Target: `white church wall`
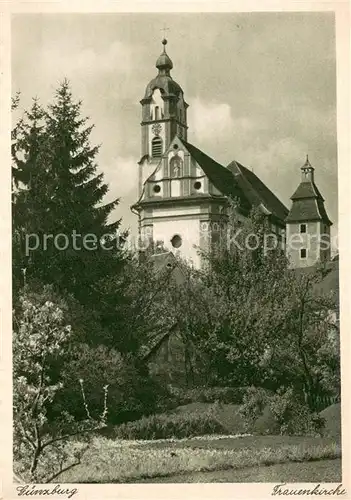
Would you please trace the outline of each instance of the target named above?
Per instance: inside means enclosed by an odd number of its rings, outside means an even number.
[[[204,176],[203,178],[193,179],[191,179],[191,193],[194,194],[199,193],[204,194],[206,191],[205,186],[206,188],[206,179]]]
[[[163,177],[163,171],[162,164],[163,162],[161,161],[154,175],[154,180],[156,180],[157,181],[162,179]]]
[[[201,177],[204,176],[204,173],[200,166],[197,163],[196,165],[196,175],[197,177]]]
[[[292,268],[301,267],[309,267],[317,263],[321,256],[320,252],[321,222],[305,222],[306,229],[306,233],[301,233],[300,229],[301,223],[288,223],[286,229],[286,234],[287,254]],[[302,258],[300,252],[303,248],[306,250],[306,257]]]
[[[198,206],[178,206],[174,207],[174,206],[167,209],[163,208],[157,208],[153,210],[153,218],[162,217],[169,217],[178,216],[176,217],[187,215],[200,215],[200,207]]]
[[[179,156],[184,162],[184,151],[179,149],[175,150],[170,150],[168,154],[168,161],[170,161],[176,154],[177,152],[177,156]]]
[[[144,188],[144,184],[149,177],[154,173],[157,166],[157,161],[148,161],[148,159],[145,159],[139,166],[139,197],[141,196]]]
[[[171,184],[171,188],[170,186],[171,192],[171,197],[179,197],[181,193],[181,181],[178,179],[172,179]]]
[[[155,241],[162,241],[166,249],[171,251],[175,254],[187,260],[195,266],[199,268],[200,262],[196,247],[199,246],[200,242],[199,219],[197,218],[190,219],[189,217],[185,219],[181,219],[169,221],[155,220],[153,222],[153,237]],[[175,235],[179,235],[181,239],[181,245],[177,249],[172,245],[171,240]]]
[[[164,193],[163,182],[158,182],[160,183],[150,183],[149,189],[149,193],[151,197],[156,197],[154,196],[160,197],[164,196]]]

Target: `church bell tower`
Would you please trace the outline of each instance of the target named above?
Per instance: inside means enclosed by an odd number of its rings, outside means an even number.
[[[158,73],[147,85],[143,99],[140,101],[142,109],[141,134],[141,158],[138,164],[138,200],[130,209],[138,216],[139,238],[143,248],[150,248],[157,253],[172,254],[186,260],[197,268],[201,266],[201,251],[207,251],[214,242],[219,239],[226,216],[224,209],[227,204],[227,199],[218,187],[218,177],[222,182],[221,186],[227,190],[234,184],[234,178],[230,171],[216,162],[197,148],[188,142],[187,105],[181,86],[170,76],[173,64],[166,51],[167,40],[162,40],[163,50],[156,62]]]
[[[142,106],[141,137],[141,159],[139,163],[139,196],[141,196],[144,182],[152,173],[170,144],[173,138],[177,135],[187,141],[187,111],[188,105],[184,99],[183,92],[179,84],[174,81],[170,73],[173,67],[173,64],[166,51],[167,39],[162,39],[163,51],[156,61],[156,68],[159,70],[157,76],[150,81],[146,88],[145,94],[143,98],[140,102]]]

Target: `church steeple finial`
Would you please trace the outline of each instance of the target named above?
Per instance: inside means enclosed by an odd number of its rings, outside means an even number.
[[[173,64],[166,51],[167,39],[164,37],[162,40],[163,50],[162,54],[159,56],[156,62],[156,67],[159,71],[159,74],[169,75],[170,74],[170,70],[173,68]],[[166,28],[163,29],[166,30]]]
[[[304,164],[301,168],[302,176],[302,182],[304,182],[309,181],[314,182],[314,169],[311,164],[309,160],[308,154],[306,154],[306,159]]]
[[[311,165],[309,161],[309,156],[310,155],[306,154],[306,158],[305,162],[304,167],[308,166],[311,167]]]

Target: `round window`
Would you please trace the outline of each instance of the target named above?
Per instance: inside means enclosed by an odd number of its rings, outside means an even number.
[[[176,144],[174,144],[173,148],[176,149],[178,149],[178,145]]]
[[[198,190],[201,188],[201,182],[197,181],[194,183],[194,187],[197,191]]]
[[[170,240],[173,247],[175,248],[179,248],[182,244],[182,237],[181,239],[180,235],[177,234],[173,236],[171,240]]]
[[[153,188],[153,190],[155,193],[159,193],[161,191],[161,187],[159,185],[155,185]]]

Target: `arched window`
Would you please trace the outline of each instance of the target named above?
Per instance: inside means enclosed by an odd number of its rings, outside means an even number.
[[[155,119],[158,120],[160,119],[159,106],[155,106]]]
[[[152,141],[152,157],[160,157],[162,154],[162,139],[159,137],[155,137]]]
[[[181,177],[182,175],[182,171],[183,163],[182,159],[178,156],[175,156],[171,159],[170,164],[170,176],[173,178]]]

